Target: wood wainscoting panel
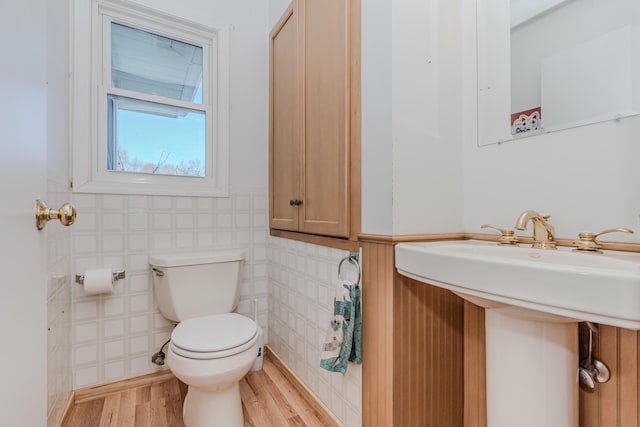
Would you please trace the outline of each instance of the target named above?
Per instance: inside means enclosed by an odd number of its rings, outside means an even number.
[[[362,291],[363,327],[363,376],[362,381],[363,427],[388,427],[393,426],[393,392],[394,374],[393,370],[394,344],[394,270],[394,245],[371,243],[362,243]]]
[[[595,356],[606,364],[611,371],[611,378],[607,383],[596,385],[595,390],[588,390],[581,386],[580,393],[580,427],[640,427],[640,405],[638,401],[640,381],[640,332],[600,325],[600,333],[594,337]],[[581,326],[581,341],[586,344],[586,328]],[[581,348],[581,357],[585,357],[586,349],[584,344]]]
[[[463,300],[449,291],[398,275],[399,280],[396,284],[396,300],[394,316],[395,332],[394,347],[397,352],[394,358],[394,426],[421,426],[462,427],[463,420]]]
[[[485,322],[484,309],[467,301],[464,301],[464,427],[487,427],[486,400],[486,362],[485,339]]]
[[[463,427],[463,304],[461,299],[450,292],[410,279],[395,273],[394,243],[362,242],[363,353],[363,427],[418,427],[422,426]]]
[[[620,394],[619,398],[620,402],[619,406],[620,410],[619,425],[622,427],[636,427],[640,425],[640,408],[638,400],[639,396],[640,374],[640,353],[638,350],[639,336],[638,332],[625,329],[618,329],[619,332],[618,337],[620,343],[618,347],[619,356],[618,363],[618,374],[619,382],[618,389]]]

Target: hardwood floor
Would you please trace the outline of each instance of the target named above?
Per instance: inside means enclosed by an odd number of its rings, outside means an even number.
[[[174,377],[166,381],[141,386],[75,403],[69,412],[62,427],[184,427],[182,419],[182,403],[188,387]],[[314,399],[309,396],[307,391],[293,379],[281,362],[268,351],[265,355],[263,369],[257,372],[250,372],[240,383],[240,388],[246,427],[281,427],[290,426],[303,427],[336,427],[340,426]]]

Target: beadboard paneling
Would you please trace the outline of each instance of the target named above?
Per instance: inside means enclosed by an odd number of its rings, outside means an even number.
[[[415,281],[395,273],[393,244],[385,243],[363,242],[363,400],[363,426],[463,426],[463,301],[450,292]]]
[[[464,427],[487,427],[486,400],[486,363],[485,340],[485,322],[484,309],[467,301],[464,301]]]
[[[422,426],[458,427],[463,425],[463,300],[447,290],[432,286],[398,275],[399,280],[396,284],[395,336],[394,347],[397,351],[394,361],[395,380],[394,385],[394,426]]]
[[[601,325],[600,332],[595,338],[595,356],[606,364],[611,369],[611,378],[608,383],[597,385],[594,391],[581,388],[580,395],[580,427],[638,427],[640,418],[640,407],[638,400],[640,377],[640,356],[639,352],[640,336],[638,332],[614,327]],[[586,354],[586,348],[581,345],[581,358]],[[586,331],[581,326],[581,337],[586,337]]]

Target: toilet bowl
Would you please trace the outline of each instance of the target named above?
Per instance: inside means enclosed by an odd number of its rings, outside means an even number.
[[[167,363],[174,375],[189,387],[183,406],[183,419],[186,427],[243,427],[243,418],[239,387],[239,382],[247,373],[255,361],[259,344],[256,324],[249,318],[233,313],[199,317],[183,321],[174,330],[167,357]]]
[[[187,385],[188,389],[183,406],[183,419],[186,427],[243,427],[244,422],[239,386],[239,382],[249,371],[257,357],[259,345],[257,324],[251,319],[233,312],[237,306],[239,298],[240,265],[245,255],[240,251],[232,250],[190,254],[167,254],[150,256],[149,261],[152,270],[155,295],[160,312],[165,318],[178,323],[172,334],[167,356],[167,365],[177,378]]]

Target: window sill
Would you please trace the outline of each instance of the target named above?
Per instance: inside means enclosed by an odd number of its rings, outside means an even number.
[[[73,183],[73,193],[80,193],[115,194],[136,195],[149,195],[172,196],[199,197],[229,197],[228,187],[197,187],[189,183],[181,185],[175,184],[171,185],[148,183],[118,183],[106,182],[91,181],[81,184]]]

